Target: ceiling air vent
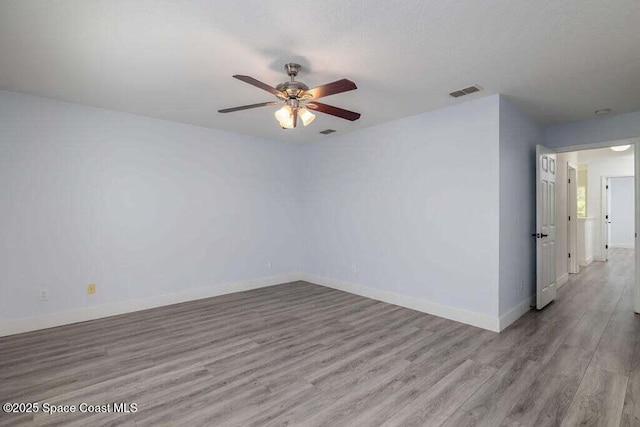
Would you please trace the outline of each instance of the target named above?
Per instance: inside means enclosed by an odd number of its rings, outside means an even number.
[[[333,129],[325,129],[325,130],[318,132],[321,134],[327,135],[333,133],[337,131]]]
[[[455,97],[455,98],[460,97],[474,93],[479,92],[482,88],[476,85],[474,85],[469,87],[462,89],[449,93],[450,96]]]

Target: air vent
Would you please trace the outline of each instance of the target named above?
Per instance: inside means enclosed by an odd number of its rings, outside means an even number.
[[[318,132],[325,135],[326,135],[336,132],[336,130],[332,129],[325,129],[325,130]]]
[[[452,92],[449,95],[456,98],[460,97],[474,93],[479,92],[482,88],[476,85],[474,85],[469,87]]]

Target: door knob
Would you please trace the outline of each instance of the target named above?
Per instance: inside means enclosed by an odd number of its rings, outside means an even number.
[[[541,233],[540,237],[542,238],[547,237],[548,237],[548,234],[545,234]]]

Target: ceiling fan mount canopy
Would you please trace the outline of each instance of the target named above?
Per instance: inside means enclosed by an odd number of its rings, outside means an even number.
[[[290,78],[290,82],[285,82],[273,87],[249,76],[241,75],[236,75],[232,77],[271,93],[277,97],[278,101],[266,102],[219,110],[220,114],[272,105],[284,105],[281,109],[276,112],[276,118],[282,127],[286,129],[296,128],[299,115],[305,126],[311,123],[316,116],[308,110],[317,111],[352,121],[359,119],[361,114],[318,102],[315,99],[357,89],[356,84],[346,78],[311,89],[303,83],[294,79],[301,70],[301,65],[294,63],[287,63],[284,68]]]
[[[296,77],[299,72],[301,68],[301,65],[296,63],[287,63],[289,64],[285,64],[285,70],[287,73],[292,79]]]

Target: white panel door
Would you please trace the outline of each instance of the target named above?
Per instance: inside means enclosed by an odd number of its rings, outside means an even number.
[[[551,150],[542,146],[538,145],[536,149],[536,195],[537,199],[536,208],[536,230],[537,286],[537,298],[536,303],[537,309],[541,309],[556,298],[557,292],[555,264],[556,256],[555,234],[556,230],[556,186],[557,166],[555,153]]]
[[[626,177],[614,177],[609,179],[609,194],[610,198],[609,221],[610,222],[609,247],[630,248],[634,248],[635,216],[634,176],[628,176]]]

